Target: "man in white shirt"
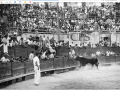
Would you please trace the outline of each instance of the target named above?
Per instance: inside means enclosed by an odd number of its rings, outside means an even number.
[[[3,51],[4,53],[8,53],[8,46],[6,42],[4,45],[3,43]]]
[[[74,49],[71,48],[69,54],[70,57],[73,58],[75,57],[75,53]]]
[[[31,44],[31,40],[30,42],[29,37],[26,41],[28,42],[28,46],[29,45]]]
[[[34,51],[32,51],[29,56],[29,59],[30,61],[33,60],[34,56]]]
[[[3,53],[8,53],[8,47],[7,42],[0,45],[1,48],[3,45]]]
[[[101,52],[98,50],[96,53],[97,56],[100,56]]]
[[[33,59],[34,71],[35,71],[34,76],[34,83],[35,85],[39,85],[40,81],[40,75],[41,77],[40,70],[40,62],[38,57],[38,53],[35,53],[35,57]]]
[[[44,34],[43,39],[43,46],[46,46],[46,39]]]

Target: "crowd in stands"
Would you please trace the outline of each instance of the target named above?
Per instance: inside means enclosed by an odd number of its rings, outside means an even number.
[[[119,11],[115,9],[115,4],[113,5],[106,5],[103,3],[102,2],[100,6],[78,6],[74,7],[65,5],[67,3],[63,3],[63,6],[60,6],[59,3],[55,5],[52,6],[48,3],[40,4],[35,3],[31,4],[24,4],[6,5],[0,5],[0,14],[1,12],[0,18],[3,18],[0,23],[0,29],[4,30],[2,31],[7,31],[4,29],[8,29],[9,32],[13,27],[15,28],[17,32],[30,31],[38,31],[43,32],[45,31],[50,32],[54,32],[58,30],[58,27],[61,31],[65,32],[76,31],[84,30],[82,31],[96,31],[109,30],[107,31],[115,30],[119,31],[120,29]],[[8,53],[8,47],[13,47],[17,45],[20,45],[24,47],[27,47],[28,45],[34,47],[37,51],[37,49],[41,51],[42,50],[38,48],[43,48],[43,50],[45,50],[43,54],[44,58],[46,53],[50,53],[43,47],[47,47],[52,53],[55,49],[55,47],[59,46],[63,46],[65,42],[63,41],[56,42],[53,37],[51,40],[49,37],[42,36],[38,37],[31,37],[24,40],[24,38],[17,40],[17,35],[7,35],[3,37],[0,37],[0,47],[4,46],[3,47],[3,53]],[[107,46],[120,46],[120,44],[119,43],[115,43],[111,45],[110,42],[105,41],[100,41],[99,43],[94,45],[91,43],[82,43],[79,45],[75,45],[73,44],[69,46],[82,47],[88,47]],[[50,56],[53,57],[53,55]]]
[[[59,26],[60,30],[65,32],[72,31],[78,31],[82,30],[93,31],[109,30],[107,31],[116,30],[120,30],[120,25],[119,14],[118,10],[115,10],[114,5],[106,5],[102,3],[101,2],[101,6],[83,6],[85,7],[79,6],[75,7],[69,6],[65,6],[65,3],[63,3],[63,6],[59,6],[59,2],[58,5],[54,5],[52,6],[47,3],[41,4],[37,3],[39,4],[33,4],[15,5],[5,5],[3,6],[8,8],[1,10],[1,12],[3,15],[7,15],[8,23],[7,27],[15,27],[19,30],[17,31],[34,31],[36,30],[44,32],[45,31],[49,31],[49,32],[53,31],[57,31],[57,30]],[[1,7],[3,7],[2,4]]]

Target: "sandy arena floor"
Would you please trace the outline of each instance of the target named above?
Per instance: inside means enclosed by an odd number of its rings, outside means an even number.
[[[12,89],[27,90],[54,90],[58,89],[61,90],[65,89],[63,90],[70,89],[96,89],[94,90],[99,89],[120,89],[120,65],[114,65],[110,66],[100,66],[98,71],[96,68],[96,67],[87,66],[83,68],[82,68],[67,72],[58,74],[54,74],[49,76],[41,77],[40,85],[39,86],[35,86],[33,82],[35,80],[33,79],[17,83],[9,86],[3,89],[7,89],[14,90]]]

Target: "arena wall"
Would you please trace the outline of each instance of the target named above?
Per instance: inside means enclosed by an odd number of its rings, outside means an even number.
[[[50,40],[53,36],[56,41],[61,40],[66,40],[67,36],[67,34],[62,34],[60,35],[60,39],[58,39],[58,35],[57,34],[37,34],[38,36],[42,36],[43,37],[45,35],[45,37],[49,37]],[[25,40],[26,39],[30,37],[31,36],[36,36],[36,34],[32,33],[26,33],[22,34],[22,36]],[[20,35],[18,38],[19,40],[21,37]]]

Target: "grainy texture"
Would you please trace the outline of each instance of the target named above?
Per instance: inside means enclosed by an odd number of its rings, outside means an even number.
[[[98,71],[96,68],[97,67],[93,67],[89,66],[83,67],[79,69],[76,69],[76,70],[63,73],[50,75],[50,76],[41,77],[40,85],[39,86],[35,86],[33,83],[34,80],[33,79],[11,85],[5,88],[6,89],[18,89],[22,90],[20,89],[30,90],[28,89],[35,90],[37,89],[42,90],[54,90],[58,89],[61,90],[65,89],[63,90],[70,89],[96,89],[94,90],[99,89],[120,89],[120,66],[118,65],[114,65],[110,66],[100,66]]]

